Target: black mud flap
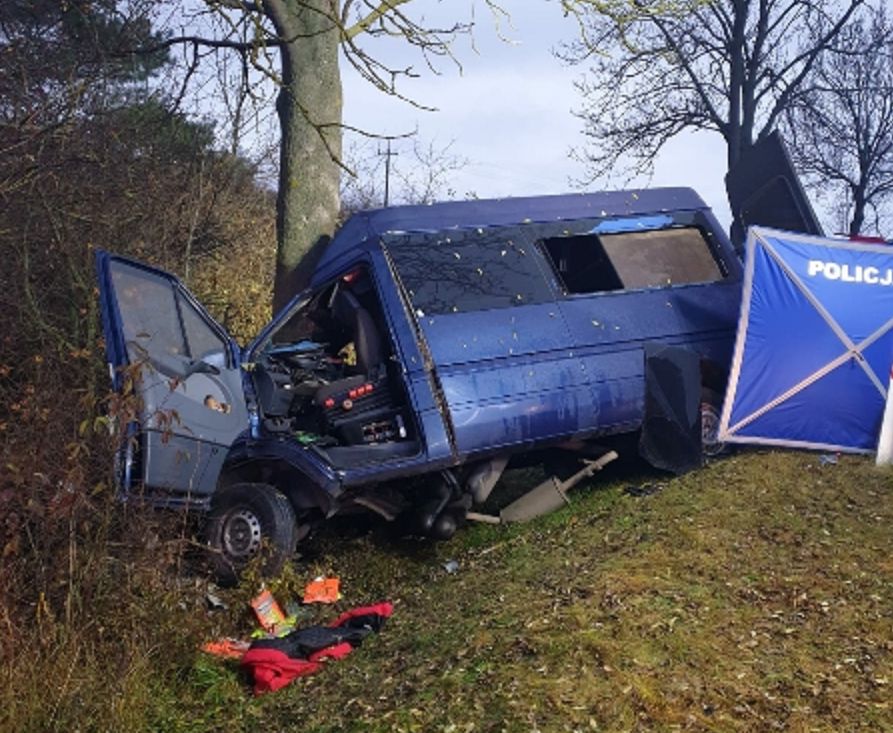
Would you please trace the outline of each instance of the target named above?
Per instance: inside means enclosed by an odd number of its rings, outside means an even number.
[[[645,409],[638,454],[654,467],[679,475],[700,467],[702,463],[700,412],[701,387],[700,360],[698,354],[685,348],[645,343]]]

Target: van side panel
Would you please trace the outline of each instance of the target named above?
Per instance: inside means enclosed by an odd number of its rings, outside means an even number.
[[[690,209],[647,216],[570,220],[552,223],[421,233],[395,233],[382,239],[410,305],[410,314],[430,355],[449,415],[456,453],[461,456],[565,437],[632,431],[640,426],[644,410],[644,342],[654,342],[687,347],[723,368],[729,363],[740,292],[740,264],[708,210]],[[594,254],[558,263],[550,246],[558,246],[628,231],[629,245],[615,237],[611,244],[632,248],[622,260],[625,281],[682,282],[678,285],[639,286],[629,290],[611,280],[612,264]],[[650,260],[637,248],[636,236],[653,231],[680,232],[657,241],[665,258],[678,248],[678,256],[670,260]],[[573,285],[591,283],[599,292],[566,292],[563,273],[569,273]],[[704,250],[702,256],[688,231],[702,232]],[[672,278],[656,279],[666,266]]]
[[[602,431],[641,422],[644,396],[644,341],[685,347],[722,366],[728,365],[731,357],[732,333],[740,300],[740,282],[735,281],[650,290],[570,296],[558,304],[576,343],[584,372],[593,396],[593,403],[601,408],[592,417],[592,422],[581,427]]]
[[[592,412],[591,397],[568,331],[555,303],[544,303],[470,313],[445,314],[421,320],[452,417],[457,447],[460,453],[467,454],[513,444],[577,433]]]

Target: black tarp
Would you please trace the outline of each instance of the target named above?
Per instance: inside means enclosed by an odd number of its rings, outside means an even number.
[[[639,448],[640,455],[654,467],[679,474],[701,467],[702,462],[701,429],[700,411],[701,391],[700,357],[696,353],[685,348],[645,343],[645,410]]]

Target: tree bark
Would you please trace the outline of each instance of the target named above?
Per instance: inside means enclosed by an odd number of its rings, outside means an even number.
[[[339,179],[342,148],[342,91],[338,59],[340,30],[330,17],[338,12],[331,0],[266,0],[265,9],[273,21],[280,37],[289,41],[281,47],[282,69],[282,86],[276,103],[281,132],[279,183],[277,203],[277,256],[273,303],[275,313],[308,284],[317,260],[334,232],[340,207]]]
[[[740,158],[741,149],[743,88],[745,81],[745,65],[744,50],[747,15],[746,2],[733,2],[734,18],[728,50],[729,72],[729,106],[726,137],[727,147],[727,168],[731,170],[735,166]]]
[[[861,185],[856,187],[853,193],[853,211],[848,232],[850,236],[855,236],[860,234],[864,224],[866,207],[864,188]]]

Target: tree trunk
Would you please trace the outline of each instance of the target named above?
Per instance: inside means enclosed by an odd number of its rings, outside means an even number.
[[[860,235],[864,223],[866,207],[865,193],[862,187],[858,185],[853,192],[853,212],[848,232],[850,236]]]
[[[736,1],[732,3],[734,16],[728,50],[729,72],[729,103],[728,118],[724,134],[727,145],[727,169],[732,169],[739,162],[741,149],[743,91],[746,67],[744,51],[747,25],[747,4]]]
[[[265,4],[281,37],[290,40],[282,49],[283,84],[277,102],[281,133],[279,184],[277,204],[277,255],[273,305],[275,313],[307,285],[319,256],[334,232],[340,207],[339,189],[341,146],[342,89],[338,64],[339,30],[328,16],[334,12],[331,0],[272,0]]]

